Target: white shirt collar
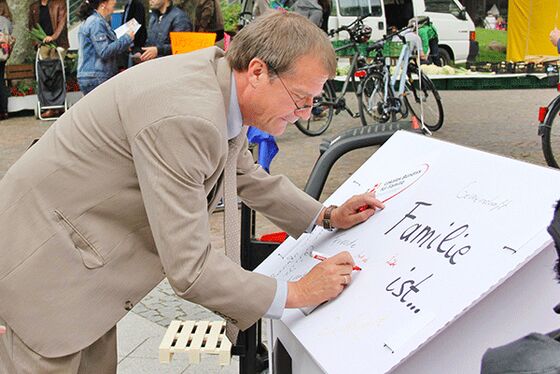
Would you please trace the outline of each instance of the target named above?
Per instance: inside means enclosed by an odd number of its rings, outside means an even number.
[[[239,135],[242,129],[243,121],[242,116],[239,105],[237,96],[235,78],[232,70],[231,77],[231,85],[230,94],[229,109],[227,118],[227,122],[228,140],[232,139]]]

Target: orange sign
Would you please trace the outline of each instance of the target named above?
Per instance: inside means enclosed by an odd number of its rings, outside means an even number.
[[[188,32],[170,32],[170,38],[171,42],[172,54],[178,54],[185,53],[200,49],[209,47],[214,45],[216,37],[216,33]]]

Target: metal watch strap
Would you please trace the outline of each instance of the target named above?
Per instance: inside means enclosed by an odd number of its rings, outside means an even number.
[[[324,229],[329,231],[333,231],[334,229],[331,222],[331,215],[333,210],[339,206],[334,205],[330,205],[330,206],[326,208],[323,216],[322,225]]]

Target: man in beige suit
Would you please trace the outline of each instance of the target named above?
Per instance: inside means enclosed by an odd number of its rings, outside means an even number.
[[[242,30],[236,37],[226,59],[220,49],[211,48],[143,63],[104,83],[70,109],[8,171],[0,183],[0,323],[7,326],[0,344],[21,373],[110,373],[116,370],[116,323],[166,276],[175,292],[183,298],[209,308],[244,330],[263,316],[279,318],[284,308],[314,305],[337,296],[350,281],[353,261],[347,251],[319,264],[298,282],[284,282],[245,270],[210,246],[209,215],[222,195],[224,168],[230,158],[236,165],[237,194],[248,205],[297,238],[315,223],[346,229],[369,218],[382,204],[368,194],[355,196],[339,207],[325,207],[295,187],[286,177],[269,175],[256,165],[246,147],[245,124],[255,126],[276,136],[283,132],[288,122],[309,117],[313,98],[320,93],[325,80],[335,72],[336,61],[330,42],[321,30],[302,17],[294,14],[275,13],[264,16]],[[364,211],[359,208],[366,203],[370,208]]]

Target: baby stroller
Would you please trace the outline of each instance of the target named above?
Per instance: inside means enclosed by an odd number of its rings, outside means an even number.
[[[66,96],[66,80],[63,56],[58,48],[51,49],[49,53],[44,53],[45,49],[38,48],[36,55],[35,67],[37,86],[37,94],[38,100],[35,116],[42,120],[56,120],[61,116],[43,117],[43,110],[58,110],[62,113],[66,111],[68,107]]]

